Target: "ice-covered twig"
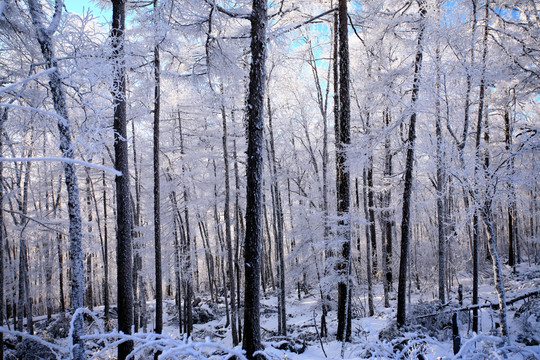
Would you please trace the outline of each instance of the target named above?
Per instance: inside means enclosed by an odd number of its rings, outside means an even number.
[[[117,176],[122,176],[122,173],[120,171],[101,165],[92,163],[81,160],[67,158],[61,157],[41,157],[35,158],[31,157],[27,158],[9,158],[1,157],[0,161],[21,162],[26,162],[49,161],[56,161],[72,163],[100,170],[111,173]]]

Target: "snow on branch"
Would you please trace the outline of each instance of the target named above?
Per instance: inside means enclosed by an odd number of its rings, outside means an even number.
[[[68,126],[69,122],[63,117],[53,112],[33,107],[14,104],[4,103],[0,103],[0,107],[7,107],[33,111],[47,115],[48,115],[57,119],[61,121],[64,126]],[[51,68],[51,70],[53,69],[55,68]]]
[[[50,342],[44,340],[37,336],[28,334],[28,333],[11,330],[0,325],[0,333],[26,338],[42,345],[48,348],[56,355],[57,359],[61,359],[64,358],[60,355],[67,353],[66,349],[63,347]]]
[[[61,0],[56,0],[55,3],[55,11],[51,22],[48,28],[47,29],[48,34],[51,35],[55,33],[60,23],[62,11],[63,1]]]
[[[8,209],[3,209],[3,211],[18,215],[23,217],[30,221],[31,221],[35,222],[44,227],[67,237],[69,235],[68,234],[45,223],[22,213],[21,212]]]
[[[2,94],[13,89],[18,86],[28,82],[36,79],[42,76],[47,75],[57,70],[54,66],[52,68],[45,70],[26,78],[19,81],[10,85],[0,88],[0,94]],[[0,17],[1,15],[1,4],[0,6]],[[4,104],[0,104],[0,106],[7,106]]]
[[[73,159],[62,157],[41,157],[35,158],[29,157],[23,158],[25,157],[17,158],[9,158],[1,157],[0,161],[17,162],[27,162],[50,161],[58,161],[66,163],[72,163],[84,166],[111,173],[117,176],[122,176],[122,173],[120,171],[101,165],[92,163],[85,161]]]

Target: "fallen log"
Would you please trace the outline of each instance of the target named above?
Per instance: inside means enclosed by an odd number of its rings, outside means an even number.
[[[443,314],[465,311],[469,311],[475,309],[487,308],[498,309],[499,305],[498,303],[490,303],[486,304],[482,304],[472,305],[466,307],[462,307],[457,309],[453,309],[435,313],[424,315],[419,316],[414,319],[419,319],[437,316]],[[540,294],[540,289],[532,292],[519,296],[510,300],[506,301],[506,305],[510,305],[522,300],[526,299],[530,297],[539,296]]]

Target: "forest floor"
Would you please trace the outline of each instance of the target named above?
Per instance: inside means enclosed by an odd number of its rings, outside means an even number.
[[[353,301],[352,341],[346,344],[335,340],[337,325],[335,308],[328,313],[328,337],[320,338],[321,305],[318,289],[310,289],[299,296],[295,292],[287,300],[287,337],[277,336],[277,297],[269,291],[262,299],[261,316],[261,330],[266,358],[310,360],[329,359],[492,359],[540,359],[540,267],[522,264],[514,271],[505,268],[506,301],[511,303],[508,307],[508,319],[510,331],[510,344],[502,345],[498,323],[498,310],[487,305],[497,303],[497,298],[490,274],[486,271],[480,289],[480,304],[488,306],[479,311],[481,320],[479,334],[472,334],[470,310],[457,311],[461,348],[456,356],[453,351],[452,313],[470,305],[472,285],[465,274],[458,277],[463,287],[463,305],[459,304],[456,291],[449,292],[449,301],[442,305],[435,300],[436,288],[432,283],[412,285],[410,290],[409,325],[404,331],[395,328],[396,299],[391,299],[389,308],[385,308],[382,296],[382,286],[375,286],[375,316],[365,317],[367,301],[363,287],[358,286]],[[176,307],[172,299],[165,300],[165,323],[163,335],[141,332],[129,337],[117,333],[104,331],[99,319],[87,316],[86,340],[88,359],[114,359],[118,342],[129,339],[134,340],[138,359],[150,358],[152,349],[161,349],[163,359],[226,359],[236,355],[242,359],[240,346],[232,348],[231,331],[227,328],[224,303],[215,304],[204,298],[197,298],[194,313],[195,322],[192,337],[187,339],[179,334]],[[70,348],[69,323],[57,316],[55,320],[47,322],[45,317],[35,319],[36,337],[24,336],[25,340],[17,343],[14,331],[6,331],[8,347],[5,359],[46,359],[69,358]],[[149,302],[147,308],[150,330],[154,315],[155,303]],[[102,308],[95,308],[94,313],[102,316]],[[456,280],[455,291],[459,287]]]

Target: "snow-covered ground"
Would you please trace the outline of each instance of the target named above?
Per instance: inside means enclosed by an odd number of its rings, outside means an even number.
[[[466,311],[460,312],[459,321],[462,350],[454,356],[449,320],[453,309],[469,306],[471,285],[465,275],[459,281],[464,286],[464,299],[462,307],[457,303],[457,293],[450,292],[450,301],[441,308],[433,299],[433,288],[428,287],[421,291],[413,291],[410,298],[409,315],[411,325],[406,331],[398,331],[393,327],[396,303],[393,299],[390,308],[384,308],[382,298],[375,297],[376,311],[374,317],[354,317],[352,323],[352,342],[344,343],[334,340],[337,323],[335,309],[330,310],[327,320],[329,333],[327,338],[319,338],[321,309],[318,291],[312,290],[299,299],[296,293],[287,299],[287,321],[288,337],[277,337],[277,298],[270,293],[263,297],[261,307],[261,327],[264,349],[263,354],[270,359],[320,360],[325,359],[488,359],[506,358],[511,359],[540,359],[540,296],[532,297],[512,303],[508,309],[511,344],[503,345],[499,336],[497,311],[488,307],[480,310],[481,324],[480,334],[473,334],[470,329],[470,314]],[[87,320],[86,339],[88,358],[99,359],[114,358],[118,342],[128,339],[134,340],[137,358],[144,359],[150,356],[153,349],[162,350],[162,359],[225,359],[234,357],[243,358],[240,346],[233,348],[230,331],[224,327],[226,322],[224,304],[213,304],[202,299],[195,311],[203,309],[216,319],[200,324],[195,324],[192,338],[188,339],[179,333],[174,301],[167,298],[165,305],[165,326],[163,335],[141,332],[128,337],[116,332],[105,333],[99,319]],[[540,291],[540,266],[520,265],[515,273],[505,268],[505,285],[507,301],[535,292]],[[37,337],[31,337],[42,344],[34,346],[27,342],[27,351],[46,353],[43,346],[51,348],[50,358],[69,358],[70,338],[54,338],[52,324],[46,324],[45,318],[37,318],[36,323]],[[486,277],[480,288],[481,304],[497,303],[497,296],[490,280]],[[366,300],[360,289],[356,289],[355,314],[360,314]],[[149,323],[148,328],[152,329],[154,302],[148,304]],[[415,316],[437,314],[428,321],[414,321]],[[14,339],[15,332],[4,329],[8,334],[7,339]],[[375,294],[382,294],[381,286],[375,286]],[[5,359],[10,359],[14,351],[8,351]],[[96,313],[102,313],[102,308],[95,308]]]

